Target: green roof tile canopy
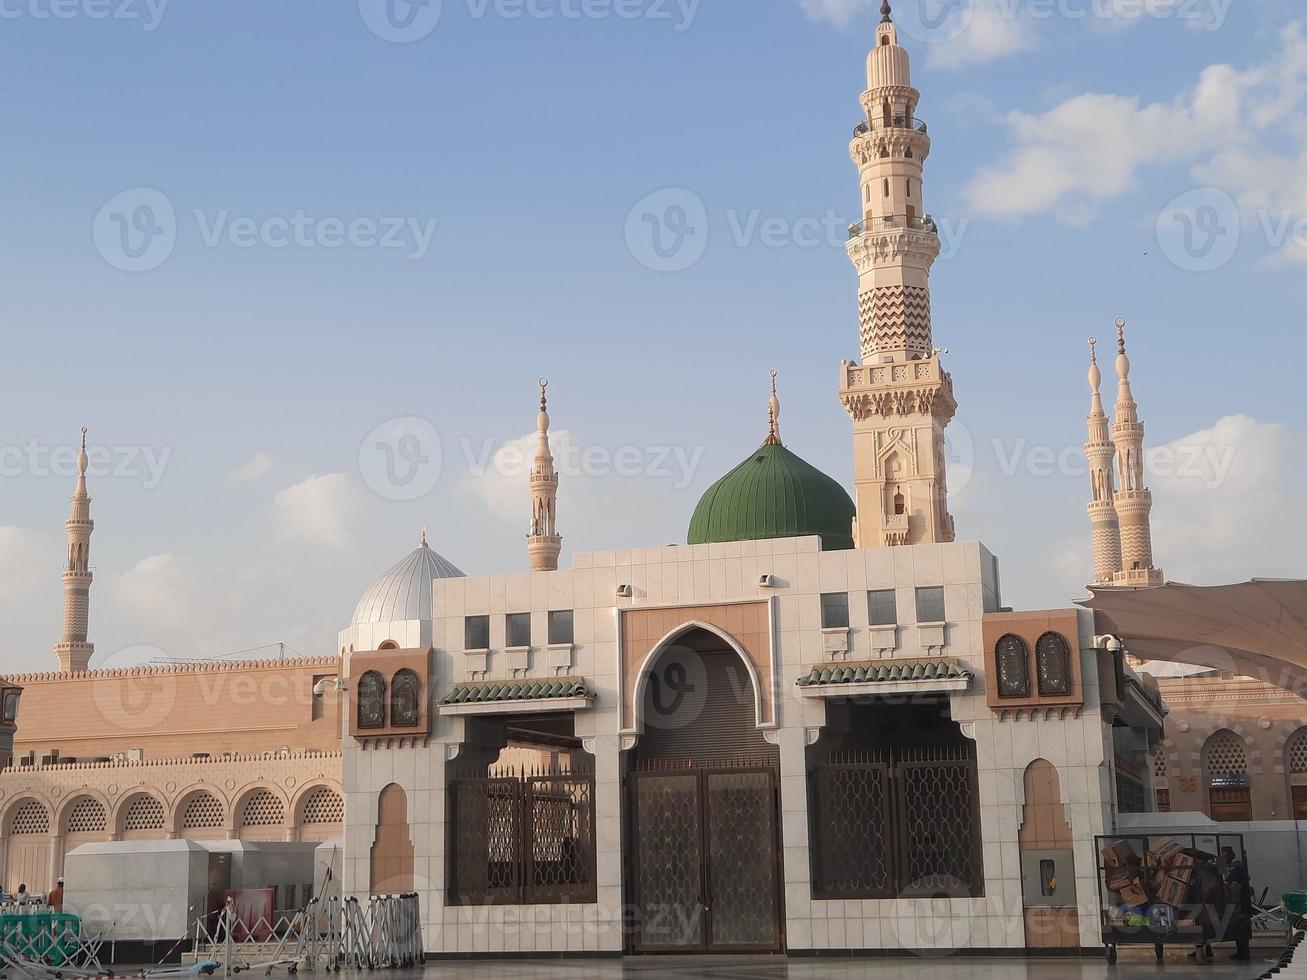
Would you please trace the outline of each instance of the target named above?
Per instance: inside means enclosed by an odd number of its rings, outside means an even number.
[[[489,681],[457,686],[440,702],[443,706],[585,698],[592,701],[595,696],[582,679],[573,677],[538,680],[503,681]]]
[[[974,678],[972,672],[956,660],[899,662],[888,661],[865,663],[827,664],[813,667],[809,673],[798,680],[797,684],[800,688],[845,685],[855,685],[923,681],[969,681]]]
[[[714,485],[701,498],[690,523],[688,541],[690,545],[819,535],[823,550],[847,550],[853,548],[852,526],[856,509],[847,491],[834,480],[783,446],[778,440],[772,439]]]

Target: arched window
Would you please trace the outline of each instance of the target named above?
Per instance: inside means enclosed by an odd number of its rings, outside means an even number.
[[[1211,736],[1204,747],[1204,768],[1209,798],[1209,814],[1214,821],[1246,821],[1251,819],[1251,799],[1247,752],[1244,740],[1232,731],[1222,730]]]
[[[1036,645],[1036,663],[1039,692],[1041,696],[1056,697],[1070,696],[1072,683],[1070,655],[1070,648],[1065,638],[1060,633],[1050,632],[1041,636]]]
[[[0,720],[7,724],[11,724],[15,722],[19,703],[20,692],[16,691],[10,691],[5,694],[3,704],[3,712]]]
[[[367,671],[360,679],[358,685],[357,712],[357,724],[360,729],[377,729],[385,727],[385,702],[386,682],[378,671]]]
[[[998,693],[1000,698],[1024,698],[1030,695],[1029,651],[1025,640],[1009,633],[999,640],[995,649],[995,658]]]
[[[73,805],[66,818],[66,833],[71,834],[104,832],[107,827],[107,810],[101,802],[91,797],[82,797]]]
[[[1307,820],[1307,727],[1300,730],[1289,740],[1286,751],[1286,766],[1290,780],[1291,803],[1295,820]]]
[[[391,724],[395,727],[416,727],[419,722],[419,682],[416,673],[410,669],[405,668],[397,672],[392,679],[391,698]]]
[[[895,516],[902,516],[906,514],[906,500],[900,489],[895,495],[894,500],[894,512]]]

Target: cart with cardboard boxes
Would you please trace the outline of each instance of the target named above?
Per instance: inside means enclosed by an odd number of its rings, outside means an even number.
[[[1199,963],[1210,961],[1210,943],[1222,940],[1230,920],[1222,878],[1223,868],[1218,866],[1221,849],[1229,846],[1246,866],[1247,860],[1242,834],[1204,835],[1176,834],[1172,835],[1125,835],[1096,838],[1103,941],[1109,964],[1116,964],[1119,946],[1153,946],[1159,963],[1163,960],[1166,946],[1181,945],[1194,946]]]

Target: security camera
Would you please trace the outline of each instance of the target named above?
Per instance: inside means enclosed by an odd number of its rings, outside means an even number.
[[[313,689],[313,694],[315,698],[321,699],[330,691],[340,692],[346,689],[344,682],[338,677],[324,678],[315,683]]]
[[[762,588],[770,589],[777,587],[777,582],[775,576],[770,574],[762,574],[759,579],[759,586]]]

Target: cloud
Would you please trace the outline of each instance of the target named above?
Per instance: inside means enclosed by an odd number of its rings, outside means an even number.
[[[352,542],[351,525],[357,509],[356,490],[348,475],[336,473],[313,477],[278,492],[274,499],[274,519],[283,538],[289,541],[313,544],[334,550],[345,550]]]
[[[1149,478],[1154,495],[1153,527],[1155,556],[1170,580],[1201,584],[1226,584],[1255,577],[1296,577],[1302,575],[1300,543],[1307,532],[1307,496],[1302,483],[1303,436],[1282,424],[1260,422],[1245,415],[1223,418],[1213,426],[1152,450],[1148,455]]]
[[[0,526],[0,606],[23,607],[38,594],[45,591],[50,582],[56,582],[61,548],[46,535],[16,526]],[[50,569],[48,577],[40,574],[41,569]]]
[[[1265,222],[1266,214],[1307,215],[1307,44],[1299,23],[1281,30],[1279,47],[1266,62],[1242,70],[1222,63],[1204,68],[1194,84],[1170,100],[1146,103],[1134,96],[1090,92],[1076,95],[1039,114],[1012,111],[1005,118],[1012,145],[1005,156],[980,172],[964,191],[969,206],[975,214],[1011,218],[1048,213],[1072,224],[1095,219],[1101,205],[1131,192],[1149,169],[1182,166],[1194,182],[1230,193],[1246,216],[1263,221],[1258,228],[1271,249],[1290,261],[1307,261],[1307,233],[1295,236],[1292,220]]]
[[[977,65],[987,64],[1038,47],[1038,40],[1034,25],[1008,0],[973,0],[968,17],[955,36],[949,36],[929,46],[928,63],[936,67],[955,70]]]
[[[273,459],[265,452],[256,452],[251,458],[228,474],[226,479],[230,482],[237,483],[248,483],[257,481],[270,472],[273,466]]]
[[[195,586],[195,568],[173,553],[164,553],[143,558],[135,565],[111,581],[112,597],[124,613],[143,621],[143,626],[176,627],[188,622],[195,610],[194,601],[202,590]]]

